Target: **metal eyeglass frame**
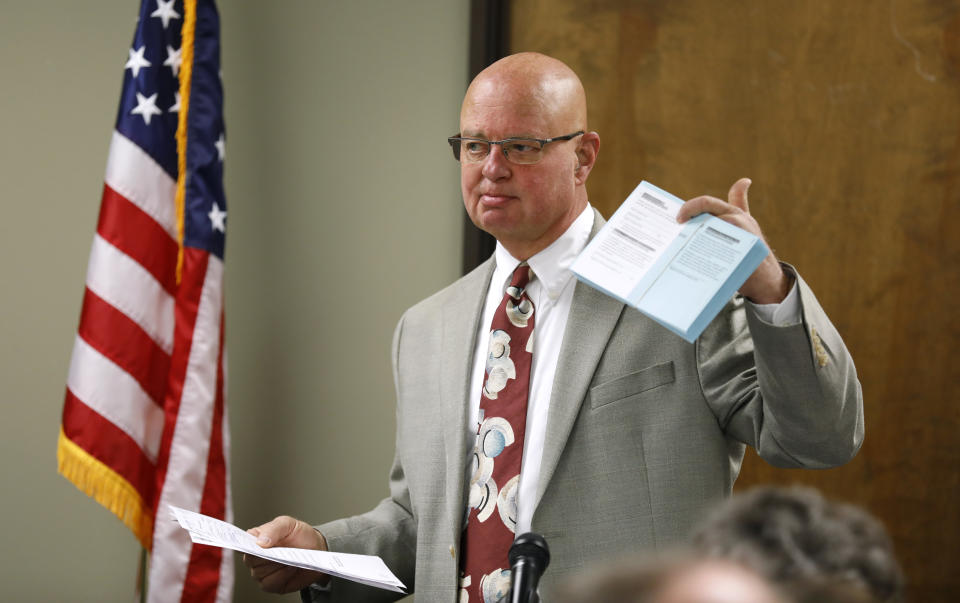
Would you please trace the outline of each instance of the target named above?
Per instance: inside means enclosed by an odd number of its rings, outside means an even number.
[[[447,139],[448,143],[451,147],[455,159],[460,163],[460,152],[463,141],[472,141],[486,143],[489,147],[493,145],[499,145],[504,156],[508,161],[517,165],[532,165],[538,163],[542,157],[531,163],[517,163],[511,159],[504,144],[514,142],[530,141],[539,143],[541,152],[548,143],[559,141],[563,141],[570,140],[585,133],[583,130],[573,133],[546,139],[542,139],[526,137],[518,137],[505,139],[497,141],[493,141],[480,138],[466,137],[462,137],[458,134]],[[489,148],[487,153],[480,161],[468,163],[479,163],[489,155]]]

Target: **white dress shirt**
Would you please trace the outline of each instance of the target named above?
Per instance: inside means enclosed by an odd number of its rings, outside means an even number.
[[[594,224],[594,211],[589,204],[565,232],[549,246],[527,260],[535,276],[525,289],[535,308],[532,358],[525,437],[517,500],[518,510],[516,535],[530,531],[546,433],[549,405],[562,342],[572,302],[576,279],[570,267],[587,243]],[[515,269],[520,263],[498,241],[495,252],[496,265],[486,297],[474,354],[470,395],[469,421],[467,426],[468,459],[477,435],[480,399],[484,378],[491,322]],[[795,324],[801,319],[795,284],[786,299],[779,304],[753,305],[762,320],[776,325]],[[468,483],[472,476],[468,467]]]

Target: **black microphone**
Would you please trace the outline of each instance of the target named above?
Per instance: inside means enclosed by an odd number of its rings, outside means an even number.
[[[540,577],[549,564],[550,555],[546,540],[537,533],[527,532],[516,538],[509,550],[508,557],[511,567],[511,603],[536,603],[539,599],[536,593]]]

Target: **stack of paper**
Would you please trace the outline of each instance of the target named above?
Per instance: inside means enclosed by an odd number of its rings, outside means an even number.
[[[193,543],[220,547],[249,554],[272,561],[305,569],[317,571],[375,587],[404,593],[404,585],[388,568],[380,557],[281,547],[261,548],[254,537],[229,523],[170,505],[174,518],[189,534]]]

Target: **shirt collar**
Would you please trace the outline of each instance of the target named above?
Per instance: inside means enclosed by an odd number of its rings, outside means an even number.
[[[594,211],[589,202],[586,207],[562,235],[547,247],[527,260],[538,280],[551,300],[559,297],[572,275],[570,268],[575,259],[585,247],[589,239],[594,223]],[[495,253],[496,267],[492,282],[501,284],[501,288],[505,288],[509,277],[521,261],[515,258],[497,241]]]

